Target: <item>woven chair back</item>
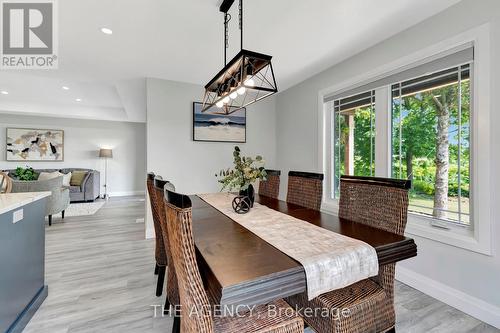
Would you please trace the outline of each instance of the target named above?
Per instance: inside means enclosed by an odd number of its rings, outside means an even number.
[[[320,210],[322,197],[323,185],[323,174],[304,172],[290,171],[288,177],[288,181],[287,202],[299,205],[308,208],[316,210]]]
[[[209,333],[213,332],[214,323],[210,313],[209,301],[203,285],[196,259],[195,248],[192,230],[192,216],[191,201],[188,196],[182,195],[165,189],[165,205],[168,234],[168,240],[177,277],[181,308],[181,327],[183,333]]]
[[[280,173],[282,173],[278,170],[266,170],[267,174],[267,179],[264,181],[260,181],[259,184],[259,189],[258,191],[259,195],[260,195],[277,199],[279,195],[280,177]]]

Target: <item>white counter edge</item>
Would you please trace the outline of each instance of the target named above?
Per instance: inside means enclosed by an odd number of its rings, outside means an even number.
[[[0,215],[5,213],[21,207],[28,204],[36,201],[42,199],[51,195],[50,190],[45,192],[30,192],[14,193],[0,194]]]

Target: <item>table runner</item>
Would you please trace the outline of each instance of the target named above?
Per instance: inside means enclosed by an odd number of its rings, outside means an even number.
[[[235,195],[228,193],[199,194],[198,196],[203,200],[271,245],[302,264],[306,273],[307,291],[309,300],[327,292],[345,287],[359,281],[378,274],[378,259],[375,249],[366,243],[328,230],[256,203],[248,214],[237,214],[232,208],[232,201]]]

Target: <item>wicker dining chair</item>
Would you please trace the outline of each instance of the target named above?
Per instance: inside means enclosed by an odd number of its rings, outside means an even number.
[[[175,315],[173,332],[192,333],[208,333],[217,332],[232,333],[249,332],[303,333],[303,321],[282,299],[265,305],[256,306],[253,310],[237,316],[213,316],[207,294],[204,289],[199,269],[197,264],[192,229],[192,214],[191,201],[188,196],[165,190],[165,204],[168,235],[167,235],[178,282],[182,316]],[[269,305],[276,307],[276,316],[272,316],[268,309]]]
[[[152,213],[153,221],[155,232],[155,257],[156,261],[154,274],[158,275],[156,291],[156,296],[162,296],[163,287],[165,276],[166,267],[168,263],[164,245],[164,241],[161,229],[160,220],[160,214],[159,216],[157,201],[155,196],[154,183],[155,177],[157,177],[153,172],[147,174],[147,188],[149,196]],[[160,200],[162,200],[163,195],[160,195]]]
[[[0,172],[0,193],[10,193],[12,189],[12,180],[9,176],[7,172]]]
[[[288,175],[288,183],[287,202],[299,205],[308,208],[316,210],[320,210],[322,198],[323,185],[322,183],[324,178],[323,174],[304,172],[290,171]]]
[[[166,221],[165,206],[163,200],[164,194],[164,190],[167,189],[171,191],[175,191],[175,186],[170,182],[159,177],[154,178],[154,188],[153,190],[156,209],[159,216],[160,234],[163,240],[164,252],[166,256],[166,260],[169,264],[166,272],[167,278],[165,310],[165,313],[169,313],[170,305],[175,306],[180,304],[179,300],[177,283],[174,266],[172,262],[171,252],[168,243],[168,232],[166,226]],[[164,289],[162,281],[160,288]]]
[[[395,264],[389,264],[380,267],[378,276],[370,279],[366,279],[346,287],[323,294],[309,302],[305,293],[287,298],[287,300],[292,306],[336,309],[340,312],[330,311],[333,315],[326,317],[310,317],[304,319],[317,333],[357,333],[395,332],[394,285]],[[408,202],[408,191],[411,185],[411,181],[369,177],[342,176],[340,180],[340,190],[339,217],[348,220],[364,224],[403,236],[407,220]],[[339,315],[344,308],[349,315],[345,316]]]
[[[277,199],[279,195],[280,178],[281,170],[266,170],[267,175],[267,179],[264,181],[261,180],[259,183],[259,187],[258,194],[260,195]]]

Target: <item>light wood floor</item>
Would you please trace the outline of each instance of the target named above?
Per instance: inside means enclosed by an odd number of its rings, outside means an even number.
[[[124,198],[110,201],[94,216],[80,217],[67,217],[62,224],[60,219],[54,219],[52,227],[47,227],[46,246],[46,282],[49,287],[49,295],[39,310],[25,329],[25,333],[41,333],[118,332],[122,333],[155,332],[171,332],[172,320],[168,317],[154,317],[154,305],[163,303],[164,297],[158,298],[154,296],[156,280],[153,274],[154,264],[154,241],[144,239],[144,224],[136,220],[144,217],[144,201],[139,198]],[[500,332],[493,328],[469,316],[403,284],[397,283],[396,299],[398,332]]]

